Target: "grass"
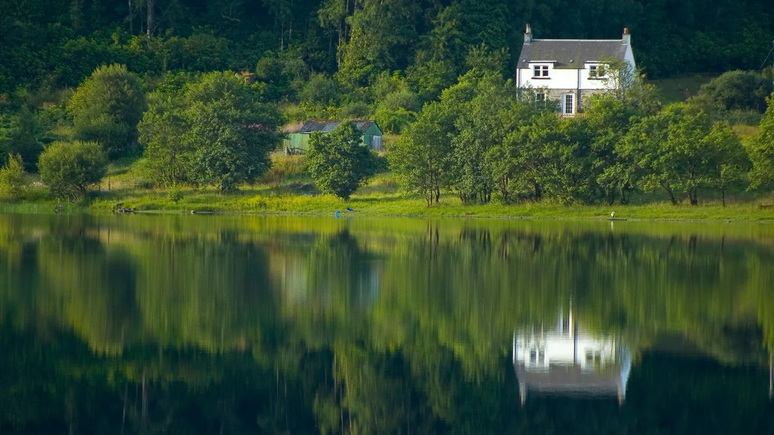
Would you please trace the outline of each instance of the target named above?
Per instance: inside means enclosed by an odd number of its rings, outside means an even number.
[[[98,191],[93,193],[81,204],[62,203],[65,212],[89,212],[107,213],[119,208],[129,208],[144,212],[162,212],[177,213],[194,211],[201,212],[258,214],[306,214],[327,215],[351,206],[356,213],[377,216],[438,217],[477,217],[567,219],[607,219],[613,210],[619,218],[646,220],[774,221],[774,196],[747,192],[739,188],[729,194],[728,207],[723,207],[717,194],[700,192],[701,206],[671,205],[660,192],[634,195],[631,205],[564,205],[546,201],[537,203],[527,202],[511,205],[496,203],[474,205],[464,204],[452,193],[443,193],[440,203],[428,207],[421,196],[400,192],[397,177],[390,173],[379,174],[347,201],[328,195],[318,195],[311,180],[304,170],[304,156],[286,156],[279,154],[272,156],[272,169],[254,185],[244,185],[235,193],[223,194],[213,189],[180,188],[174,190],[153,188],[146,181],[145,159],[125,159],[112,163]],[[25,203],[0,204],[0,212],[52,213],[58,202],[50,199],[42,186],[28,190]],[[737,133],[754,134],[752,130]]]
[[[653,80],[648,80],[648,84],[653,84],[658,90],[662,103],[667,104],[678,102],[682,102],[686,100],[691,96],[697,95],[699,90],[702,85],[707,83],[717,75],[687,75],[667,79]]]
[[[98,193],[85,208],[93,211],[110,212],[120,203],[122,207],[148,212],[191,212],[282,214],[332,214],[337,210],[344,212],[349,206],[357,213],[376,216],[436,217],[484,217],[562,219],[607,219],[613,210],[619,218],[650,220],[774,221],[774,199],[741,192],[723,207],[718,199],[705,195],[700,206],[676,205],[663,201],[654,194],[635,198],[639,202],[631,205],[564,205],[545,201],[537,203],[503,204],[496,203],[473,205],[464,204],[451,193],[442,195],[441,202],[428,207],[421,196],[400,192],[393,174],[380,174],[347,201],[328,195],[316,195],[302,179],[296,178],[294,182],[271,183],[245,186],[236,193],[222,194],[214,190],[182,189],[180,199],[173,202],[167,190],[130,189]]]
[[[450,193],[442,195],[441,202],[428,207],[422,197],[398,191],[396,182],[391,174],[382,174],[361,189],[347,201],[328,195],[318,195],[297,189],[306,187],[298,183],[245,186],[236,193],[222,194],[214,190],[181,189],[181,198],[174,202],[167,189],[138,189],[130,188],[96,192],[83,204],[63,204],[66,211],[112,212],[118,206],[144,212],[211,212],[222,213],[324,215],[351,207],[358,214],[378,216],[433,217],[476,217],[562,219],[607,219],[613,210],[617,217],[635,220],[661,220],[774,221],[774,197],[759,197],[733,198],[725,208],[714,198],[705,198],[700,206],[676,205],[661,201],[628,205],[565,205],[548,202],[514,204],[510,205],[496,203],[473,205],[462,204],[460,200]],[[45,198],[40,191],[36,194],[34,201],[14,204],[0,204],[0,212],[51,213],[57,202]]]
[[[109,213],[118,208],[129,208],[144,212],[162,212],[177,213],[194,211],[201,212],[258,214],[305,214],[326,215],[352,207],[357,214],[377,216],[434,217],[477,217],[567,219],[607,219],[613,210],[619,218],[650,220],[709,220],[774,221],[774,198],[738,189],[729,195],[728,207],[723,208],[717,195],[700,193],[701,206],[673,205],[665,201],[659,192],[635,195],[631,205],[564,205],[545,201],[537,203],[528,202],[510,205],[496,203],[475,205],[463,204],[453,193],[443,193],[440,203],[428,207],[421,196],[401,192],[396,178],[392,173],[379,174],[347,201],[328,195],[318,195],[311,180],[304,171],[304,156],[274,155],[272,170],[259,180],[257,184],[242,186],[238,192],[223,194],[214,189],[179,188],[174,190],[147,188],[143,159],[120,161],[112,164],[99,190],[93,193],[81,204],[63,203],[65,211]],[[0,204],[0,211],[12,211],[26,213],[52,213],[57,202],[48,198],[44,189],[39,187],[30,190],[24,203]]]

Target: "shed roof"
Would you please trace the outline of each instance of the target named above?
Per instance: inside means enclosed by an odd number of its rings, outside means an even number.
[[[624,59],[628,45],[622,39],[614,40],[556,40],[547,39],[543,40],[533,40],[523,45],[518,63],[520,68],[528,68],[528,62],[547,61],[554,62],[554,68],[561,69],[582,69],[587,62],[601,61],[606,58]]]
[[[298,133],[305,134],[309,134],[313,132],[317,132],[328,133],[341,124],[342,120],[308,120],[298,131]],[[355,120],[350,123],[358,130],[364,133],[375,123],[375,121],[369,120]]]

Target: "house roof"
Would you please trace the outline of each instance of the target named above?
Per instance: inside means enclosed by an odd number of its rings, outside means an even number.
[[[585,63],[597,61],[608,58],[624,59],[628,45],[622,39],[614,40],[534,40],[524,44],[518,62],[519,68],[529,68],[528,63],[538,61],[554,62],[554,69],[583,69]]]
[[[313,132],[329,133],[331,131],[341,124],[342,120],[308,120],[298,131],[298,133],[305,134],[309,134]],[[375,123],[375,121],[369,120],[355,120],[350,123],[358,130],[364,133]]]

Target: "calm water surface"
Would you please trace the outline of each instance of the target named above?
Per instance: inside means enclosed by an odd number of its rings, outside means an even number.
[[[577,223],[536,221],[194,216],[64,216],[0,215],[0,434],[581,434],[774,434],[774,403],[771,399],[771,362],[774,349],[774,225],[610,222]]]

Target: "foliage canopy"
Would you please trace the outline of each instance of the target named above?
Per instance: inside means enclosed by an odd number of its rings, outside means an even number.
[[[71,143],[56,142],[47,147],[41,155],[38,165],[41,179],[48,187],[51,193],[57,198],[61,199],[78,200],[82,198],[90,187],[99,183],[106,173],[107,163],[107,155],[99,143],[75,141]]]
[[[325,134],[317,132],[312,134],[309,150],[306,155],[306,163],[307,169],[315,184],[321,192],[333,194],[343,199],[347,199],[376,172],[376,163],[374,154],[362,143],[362,135],[350,122],[346,120],[329,133]]]

